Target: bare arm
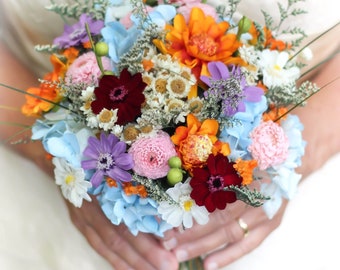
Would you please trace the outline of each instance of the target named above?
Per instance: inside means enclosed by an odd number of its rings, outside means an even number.
[[[0,135],[1,141],[7,141],[14,134],[23,130],[25,125],[30,127],[36,119],[24,116],[20,110],[25,101],[25,96],[21,93],[16,92],[10,89],[0,86],[0,106],[5,106],[10,108],[0,107],[0,120],[3,124],[0,125]],[[7,85],[23,90],[25,90],[29,87],[38,85],[39,83],[36,76],[28,69],[24,67],[20,61],[15,57],[5,45],[0,42],[0,54],[1,58],[0,73],[0,82]],[[23,134],[26,134],[28,140],[31,132],[29,131],[15,137],[6,143],[12,149],[36,163],[41,168],[50,174],[52,173],[52,167],[50,161],[46,160],[45,152],[40,142],[35,142],[11,144],[11,141],[15,141],[23,138]],[[24,126],[18,126],[4,123],[13,123],[22,125]]]

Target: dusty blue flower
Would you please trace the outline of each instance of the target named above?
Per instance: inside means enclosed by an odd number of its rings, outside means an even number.
[[[288,150],[288,158],[282,163],[265,170],[273,181],[267,184],[263,183],[261,186],[261,192],[272,199],[264,202],[263,208],[269,218],[273,217],[280,207],[282,203],[282,198],[291,199],[296,195],[299,181],[301,180],[301,175],[295,172],[296,168],[301,165],[301,159],[305,151],[306,142],[303,140],[302,135],[303,126],[297,116],[293,115],[288,115],[286,119],[281,121],[281,125],[285,133],[289,139],[290,144]]]
[[[133,235],[137,235],[138,232],[151,233],[162,237],[164,232],[173,227],[160,219],[157,210],[157,203],[153,200],[149,198],[142,198],[137,195],[126,195],[122,189],[120,184],[116,187],[109,187],[105,184],[98,199],[104,213],[113,224],[118,225],[122,222],[127,226]]]
[[[242,73],[240,67],[236,66],[232,66],[231,71],[223,62],[209,62],[208,65],[208,69],[212,77],[205,76],[201,76],[201,80],[207,84],[209,88],[205,93],[205,97],[209,99],[209,96],[217,97],[221,104],[221,116],[233,116],[236,112],[245,112],[245,105],[244,101],[253,102],[259,102],[264,93],[262,89],[255,86],[251,86],[247,85],[246,79]]]
[[[151,24],[152,24],[160,29],[164,29],[164,28],[167,22],[168,23],[175,17],[176,13],[176,9],[174,6],[170,5],[158,5],[152,10],[148,12],[148,14],[147,19],[144,25],[144,27],[148,27],[150,23]],[[140,18],[135,16],[136,15],[131,15],[131,20],[136,24],[134,25],[139,25],[140,23]]]
[[[53,43],[54,44],[61,48],[66,48],[80,45],[85,42],[89,41],[89,38],[87,34],[85,24],[88,24],[91,35],[94,36],[100,34],[100,30],[104,27],[104,22],[100,20],[94,20],[90,15],[86,14],[82,14],[80,17],[78,22],[72,25],[65,25],[63,34],[55,39]]]
[[[120,22],[114,21],[106,23],[101,32],[104,40],[109,46],[109,55],[114,63],[119,63],[119,60],[122,55],[128,52],[136,41],[138,36],[140,32],[135,25],[130,28],[126,29]]]
[[[100,140],[95,137],[90,137],[88,140],[88,145],[85,149],[83,153],[84,156],[90,158],[86,160],[83,160],[81,164],[84,170],[90,170],[96,170],[95,171],[91,178],[91,183],[96,187],[103,181],[104,176],[108,176],[113,179],[119,182],[121,181],[126,182],[131,181],[132,177],[128,170],[132,169],[133,165],[133,161],[131,155],[126,152],[126,146],[125,142],[119,140],[115,135],[111,134],[110,133],[107,137],[104,133],[100,133]]]
[[[223,127],[220,135],[219,139],[224,142],[228,142],[231,149],[231,155],[229,156],[233,161],[240,157],[244,157],[249,156],[247,149],[251,142],[249,134],[260,122],[263,113],[267,108],[267,100],[264,95],[259,102],[244,102],[245,106],[245,111],[236,113],[233,117],[235,124],[231,127]]]

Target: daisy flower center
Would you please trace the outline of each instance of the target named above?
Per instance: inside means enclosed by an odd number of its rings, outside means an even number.
[[[200,52],[206,55],[211,56],[215,55],[218,49],[218,45],[217,44],[212,37],[205,33],[199,33],[201,34],[193,35],[190,39],[190,45],[196,45]]]
[[[212,193],[218,191],[223,190],[224,186],[224,180],[222,176],[216,175],[218,176],[210,176],[210,177],[207,183],[208,183],[208,187],[210,192]]]
[[[124,99],[124,97],[128,94],[128,90],[123,86],[119,86],[112,89],[111,90],[109,94],[109,98],[114,102],[116,101],[120,101]]]
[[[108,153],[100,153],[98,158],[97,165],[97,170],[101,170],[106,171],[112,168],[114,164],[114,161],[112,155]]]
[[[71,185],[75,180],[75,179],[74,175],[69,174],[68,175],[67,174],[65,178],[65,182],[67,185]]]

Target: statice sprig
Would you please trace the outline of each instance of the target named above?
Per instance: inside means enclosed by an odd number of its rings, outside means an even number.
[[[156,202],[167,201],[172,204],[176,204],[176,203],[163,189],[159,183],[159,181],[157,181],[135,174],[133,174],[133,180],[137,183],[141,184],[145,187],[149,197],[156,201]]]
[[[252,190],[250,190],[247,186],[243,186],[239,187],[233,185],[225,188],[226,191],[233,191],[235,192],[238,199],[253,207],[259,207],[263,205],[263,201],[267,200],[271,199],[270,198],[264,195],[257,190],[256,189]]]
[[[71,5],[69,4],[57,4],[52,0],[51,0],[52,4],[50,6],[46,7],[47,10],[52,11],[58,14],[63,18],[69,18],[78,19],[82,13],[92,14],[90,15],[97,20],[103,20],[105,17],[105,13],[107,8],[109,4],[109,0],[76,0],[74,1],[75,3]]]
[[[274,88],[267,92],[266,96],[269,102],[275,104],[279,107],[283,106],[284,107],[290,105],[294,105],[298,104],[299,106],[303,106],[306,104],[306,100],[312,95],[316,92],[319,91],[319,87],[316,86],[316,84],[307,81],[302,83],[301,87],[298,87],[294,84],[290,84],[279,86],[274,87]]]

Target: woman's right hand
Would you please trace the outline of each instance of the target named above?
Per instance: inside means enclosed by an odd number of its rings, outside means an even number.
[[[112,224],[103,213],[95,197],[92,197],[92,202],[84,201],[81,208],[77,208],[67,202],[70,216],[73,223],[84,236],[97,253],[106,259],[112,265],[115,270],[141,269],[142,270],[174,270],[178,268],[178,263],[176,258],[173,253],[164,249],[157,238],[150,234],[139,233],[137,236],[132,235],[128,229],[124,224],[117,226]]]

